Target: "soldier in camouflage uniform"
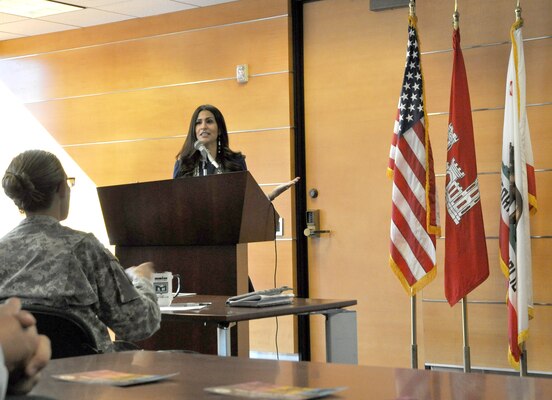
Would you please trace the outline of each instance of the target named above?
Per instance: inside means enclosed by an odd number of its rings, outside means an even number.
[[[13,159],[2,180],[4,191],[27,216],[21,223],[0,240],[0,301],[15,296],[20,297],[23,303],[41,304],[67,310],[83,318],[91,328],[97,341],[100,351],[107,352],[114,350],[107,328],[111,329],[120,340],[139,340],[147,338],[160,328],[160,312],[152,282],[153,263],[146,263],[124,270],[115,257],[91,234],[74,230],[60,224],[68,215],[70,196],[70,188],[66,181],[67,177],[60,162],[53,154],[39,150],[31,150],[23,153]]]

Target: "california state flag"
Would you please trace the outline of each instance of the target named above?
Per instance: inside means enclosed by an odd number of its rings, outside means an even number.
[[[501,267],[509,283],[507,300],[509,340],[509,360],[513,367],[519,368],[521,345],[528,338],[529,320],[533,316],[532,267],[529,214],[536,212],[537,206],[534,166],[530,135],[526,112],[526,98],[525,71],[522,32],[522,21],[520,18],[511,28],[512,47],[509,62],[506,85],[501,178],[501,216],[499,236],[500,256]]]

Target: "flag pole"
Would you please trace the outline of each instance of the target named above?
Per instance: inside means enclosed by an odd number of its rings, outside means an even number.
[[[410,17],[414,17],[416,16],[415,5],[415,0],[409,0],[409,13]]]
[[[471,372],[471,360],[469,343],[468,328],[467,296],[462,297],[462,321],[463,343],[463,360],[464,364],[463,368],[464,372]],[[459,30],[459,16],[458,9],[457,0],[455,0],[455,9],[453,15],[453,26],[454,30]]]
[[[521,346],[520,363],[520,377],[527,376],[527,352],[525,344],[525,342],[523,342]],[[520,4],[520,0],[517,0],[517,5],[515,11],[516,18],[516,22],[519,22],[521,27],[523,24],[523,20],[521,16],[521,14],[522,10]]]
[[[458,30],[459,26],[459,17],[457,0],[455,0],[455,6],[453,16],[453,28],[456,30]]]
[[[468,332],[468,325],[467,302],[467,298],[466,296],[462,298],[462,318],[463,340],[463,348],[464,352],[463,354],[464,368],[464,372],[471,372],[471,362],[469,341]]]
[[[515,11],[516,18],[516,22],[521,21],[522,24],[523,22],[523,20],[521,16],[521,12],[522,10],[520,4],[520,0],[517,0],[517,5]]]
[[[528,372],[527,367],[527,351],[525,346],[525,342],[523,342],[521,346],[520,363],[520,377],[524,377],[527,376]]]
[[[520,364],[520,369],[519,369],[521,378],[522,377],[527,376],[527,352],[525,344],[525,342],[524,341],[521,345]],[[520,26],[523,26],[523,20],[521,14],[522,10],[520,4],[520,0],[517,0],[517,4],[515,9],[516,21],[516,22],[520,24]]]
[[[411,332],[411,365],[412,369],[417,369],[418,367],[417,341],[416,316],[416,294],[411,297],[411,323],[412,327]]]
[[[411,365],[412,369],[418,369],[418,360],[417,337],[417,329],[416,306],[416,296],[415,294],[411,296]],[[410,18],[416,18],[415,4],[415,0],[409,0],[409,14]]]

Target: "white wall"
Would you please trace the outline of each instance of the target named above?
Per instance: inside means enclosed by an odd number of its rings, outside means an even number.
[[[63,224],[79,230],[94,233],[98,239],[108,246],[108,240],[104,222],[100,207],[95,185],[90,179],[65,151],[57,143],[43,126],[34,118],[0,80],[0,178],[4,175],[6,169],[11,161],[17,154],[30,149],[40,149],[52,152],[60,159],[68,177],[76,177],[76,186],[72,188],[71,203],[69,217]],[[4,193],[0,193],[0,237],[7,233],[24,217],[10,199]]]

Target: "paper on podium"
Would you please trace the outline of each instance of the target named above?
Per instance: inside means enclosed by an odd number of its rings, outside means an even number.
[[[262,290],[248,293],[241,295],[231,297],[227,299],[226,304],[233,307],[263,307],[281,305],[291,304],[293,300],[294,294],[285,294],[284,291],[288,291],[293,289],[286,286],[282,286],[284,287]]]
[[[168,306],[161,306],[160,309],[163,312],[188,311],[193,310],[199,310],[204,308],[210,304],[202,303],[175,303],[175,304]]]

